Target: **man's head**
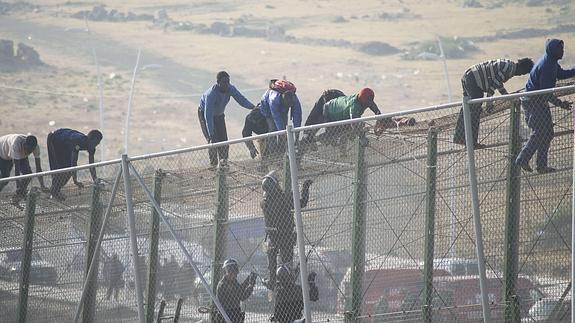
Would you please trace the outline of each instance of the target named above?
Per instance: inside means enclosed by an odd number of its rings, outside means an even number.
[[[217,73],[217,85],[219,90],[224,93],[227,92],[228,89],[230,84],[230,78],[229,74],[225,71],[221,71]]]
[[[288,266],[284,265],[282,265],[277,269],[276,273],[276,277],[277,281],[280,286],[286,286],[293,282],[293,277],[291,271]]]
[[[112,257],[113,260],[118,260],[118,254],[114,253]]]
[[[557,39],[548,39],[546,42],[546,54],[557,60],[559,60],[563,58],[564,52],[564,44],[563,40]]]
[[[534,65],[534,62],[529,58],[522,58],[517,61],[516,66],[515,75],[521,75],[528,74],[531,70]]]
[[[92,130],[87,134],[88,140],[89,149],[95,149],[96,146],[100,143],[103,138],[103,137],[102,133],[98,130]]]
[[[239,266],[237,260],[233,258],[228,258],[224,263],[222,267],[225,271],[226,275],[231,278],[236,278],[239,273]]]
[[[34,136],[31,135],[27,136],[24,142],[23,147],[25,155],[28,155],[32,153],[37,146],[37,138]]]
[[[262,189],[264,193],[264,196],[278,192],[280,188],[279,185],[277,178],[275,176],[275,171],[270,171],[269,173],[265,175],[262,181]]]
[[[362,88],[358,94],[358,100],[361,106],[364,107],[368,107],[372,105],[374,100],[375,95],[373,90],[369,88]]]

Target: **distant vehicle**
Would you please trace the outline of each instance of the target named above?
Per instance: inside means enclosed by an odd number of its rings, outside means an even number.
[[[33,250],[30,268],[30,284],[47,285],[54,285],[57,283],[58,277],[56,268],[51,264],[43,260],[37,252]],[[21,249],[0,251],[0,277],[7,280],[18,281],[20,275],[23,253]]]
[[[523,318],[521,321],[522,323],[541,322],[547,322],[568,323],[571,319],[571,299],[566,299],[562,300],[554,298],[544,298],[537,301],[529,310],[527,317]]]
[[[361,322],[386,322],[390,320],[399,320],[407,322],[420,322],[424,287],[422,267],[407,259],[392,257],[379,257],[379,259],[367,262],[363,279],[363,294],[361,315],[365,317]],[[475,275],[451,275],[450,272],[454,273],[473,272],[473,266],[471,262],[464,266],[458,266],[463,262],[459,261],[445,262],[445,266],[437,266],[433,273],[433,283],[434,289],[432,303],[434,321],[457,322],[482,322],[481,299],[479,284],[479,277]],[[517,284],[517,290],[520,304],[521,316],[526,317],[529,308],[544,295],[527,277],[519,277]],[[492,319],[497,320],[503,319],[502,282],[491,272],[488,277],[488,296],[492,306]],[[345,303],[351,296],[351,271],[347,271],[340,288],[344,292],[338,296],[337,307],[337,312],[342,313],[346,312]]]
[[[443,306],[442,316],[449,321],[454,321],[466,323],[471,322],[483,322],[483,317],[481,305],[481,293],[478,275],[467,275],[465,276],[454,276],[434,277],[434,289],[445,299],[451,300],[448,302],[444,302]],[[543,297],[543,293],[536,287],[530,279],[520,276],[517,280],[517,295],[520,307],[520,316],[525,318],[528,314],[528,310],[532,307],[535,302]],[[489,303],[492,304],[491,309],[491,318],[495,321],[503,320],[504,316],[503,283],[501,279],[490,274],[487,278],[487,290]]]

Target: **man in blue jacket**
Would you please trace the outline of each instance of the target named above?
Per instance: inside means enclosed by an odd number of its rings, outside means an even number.
[[[224,114],[226,106],[229,102],[232,96],[238,104],[247,109],[253,109],[255,106],[238,91],[234,86],[230,84],[230,77],[228,73],[224,71],[217,72],[217,83],[210,88],[202,95],[198,109],[198,116],[202,131],[208,143],[216,143],[228,140]],[[216,149],[208,149],[210,164],[212,166],[216,166],[219,159],[227,160],[229,148],[228,146],[223,146]]]
[[[272,132],[280,130],[285,130],[289,119],[292,119],[294,127],[301,127],[302,115],[301,105],[296,93],[296,88],[291,82],[284,80],[271,80],[269,88],[262,97],[260,105],[260,111],[265,118],[268,126],[268,132]],[[285,150],[285,143],[284,136],[277,137],[277,150],[281,152]]]
[[[548,151],[554,135],[552,118],[548,103],[549,102],[558,107],[565,109],[570,109],[571,103],[566,101],[562,101],[553,94],[548,94],[521,98],[526,122],[531,131],[529,139],[517,157],[515,162],[525,171],[532,172],[529,161],[537,150],[537,155],[536,168],[537,172],[542,174],[555,171],[555,169],[548,166]],[[546,52],[539,60],[531,71],[525,88],[527,92],[545,89],[554,88],[558,79],[566,79],[575,76],[575,69],[566,70],[562,69],[558,62],[563,57],[564,51],[564,44],[562,40],[556,39],[549,39],[546,43]]]

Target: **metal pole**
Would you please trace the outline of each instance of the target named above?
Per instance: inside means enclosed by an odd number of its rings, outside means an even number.
[[[572,151],[573,157],[572,166],[573,170],[572,173],[572,224],[571,228],[572,235],[571,239],[572,239],[571,243],[572,247],[571,266],[571,283],[575,282],[575,151]],[[571,322],[575,322],[575,311],[572,309],[575,309],[575,297],[571,296]],[[575,114],[573,114],[573,121],[575,124]],[[574,145],[575,148],[575,134],[573,137]]]
[[[366,239],[365,235],[366,219],[367,171],[365,161],[365,149],[364,138],[365,134],[361,133],[358,137],[356,143],[357,156],[354,180],[353,222],[352,243],[352,256],[351,279],[351,287],[352,289],[351,302],[348,302],[348,309],[345,314],[345,323],[357,322],[360,315],[363,295],[363,278],[365,267],[365,247]]]
[[[203,275],[197,267],[192,257],[183,244],[183,243],[176,233],[172,226],[163,213],[158,203],[154,199],[152,194],[146,186],[144,181],[138,173],[131,164],[129,166],[131,167],[138,182],[142,188],[145,192],[148,198],[158,213],[160,218],[167,227],[170,233],[178,245],[196,274],[198,278],[199,277],[204,288],[222,315],[226,323],[233,323],[229,318],[227,314],[221,304],[212,291],[209,285],[205,279]]]
[[[97,280],[98,276],[99,257],[94,257],[98,236],[101,224],[102,208],[102,204],[100,200],[101,187],[100,184],[94,184],[92,194],[91,213],[87,236],[88,236],[86,250],[85,286],[91,293],[87,295],[83,305],[83,322],[94,322],[98,284]],[[90,271],[90,269],[93,265],[96,270]]]
[[[426,184],[427,182],[426,197],[426,220],[425,224],[424,263],[424,301],[422,310],[423,322],[432,322],[432,303],[433,281],[434,238],[435,222],[436,184],[437,162],[437,130],[431,127],[428,132],[427,140],[428,146],[427,166]]]
[[[284,181],[283,184],[283,188],[285,193],[288,194],[292,191],[291,185],[291,181],[290,162],[289,155],[287,154],[286,153],[284,161],[283,176]]]
[[[87,276],[90,277],[95,270],[96,257],[98,257],[105,230],[112,208],[115,198],[120,179],[122,175],[122,170],[120,169],[115,179],[112,190],[110,200],[105,213],[104,218],[92,258],[89,262],[90,263],[88,272]],[[73,322],[77,323],[79,319],[83,303],[87,295],[88,289],[88,279],[84,283],[81,296],[77,306],[76,311]]]
[[[216,198],[216,211],[214,215],[214,224],[213,231],[214,235],[213,240],[212,282],[212,291],[215,296],[216,294],[217,285],[221,277],[221,267],[225,257],[226,235],[225,226],[228,219],[229,199],[226,180],[227,167],[219,163],[217,171],[217,175],[216,189],[217,193]],[[212,311],[210,311],[210,322],[216,322],[216,310],[214,302],[212,302]]]
[[[152,206],[152,217],[150,227],[149,259],[146,298],[146,323],[152,323],[154,319],[154,314],[156,294],[156,279],[158,264],[159,225],[159,216],[155,209]],[[161,201],[161,196],[162,180],[165,175],[161,170],[157,170],[154,177],[153,195],[156,202],[160,205]]]
[[[504,292],[503,296],[506,304],[505,313],[505,322],[520,322],[520,310],[517,296],[516,285],[518,273],[519,233],[520,203],[520,167],[515,164],[515,157],[518,153],[520,148],[520,139],[519,135],[520,125],[520,103],[515,101],[510,111],[510,126],[508,156],[507,170],[506,201],[505,238],[504,259],[505,263],[504,268]]]
[[[480,212],[477,181],[475,165],[474,146],[474,142],[472,133],[470,105],[468,103],[469,97],[464,97],[462,102],[463,106],[465,131],[469,178],[473,212],[474,227],[476,242],[476,252],[478,263],[480,280],[481,300],[484,323],[491,323],[491,318],[487,292],[485,261],[483,246],[483,241],[481,224],[480,219]]]
[[[312,322],[309,292],[308,275],[306,259],[303,223],[301,213],[300,196],[298,184],[298,175],[297,158],[295,150],[295,141],[293,129],[293,125],[289,124],[287,127],[286,132],[288,147],[288,152],[291,175],[291,188],[292,192],[296,225],[297,239],[298,253],[300,265],[300,277],[302,290],[303,294],[305,322]]]
[[[34,218],[36,206],[36,201],[40,191],[33,187],[28,195],[26,206],[26,221],[24,227],[24,238],[21,251],[22,253],[22,258],[19,279],[19,295],[17,307],[17,313],[18,317],[17,322],[22,323],[26,322],[26,318],[28,302],[28,298],[30,279],[30,270],[32,258],[34,227]]]
[[[84,16],[85,23],[86,27],[86,31],[90,34],[90,40],[92,52],[96,66],[96,69],[98,81],[99,103],[99,120],[100,126],[99,130],[103,133],[105,133],[104,124],[104,111],[103,88],[102,79],[100,71],[100,67],[95,47],[93,37],[91,37],[92,33],[89,26],[87,16]],[[101,161],[105,160],[105,142],[101,142],[99,146],[100,146],[100,155],[101,155],[100,159]]]
[[[145,319],[143,303],[143,297],[140,273],[138,263],[138,252],[134,214],[132,202],[132,190],[130,178],[129,162],[127,154],[122,154],[122,167],[125,191],[125,197],[127,209],[128,227],[129,225],[130,236],[131,254],[134,273],[135,281],[135,288],[137,303],[138,320],[140,323],[144,323]]]
[[[141,55],[141,49],[138,49],[136,64],[134,68],[129,95],[129,97],[126,117],[124,131],[125,138],[124,139],[124,149],[125,147],[124,153],[128,155],[129,139],[129,124],[131,112],[135,83],[139,66],[140,59]]]

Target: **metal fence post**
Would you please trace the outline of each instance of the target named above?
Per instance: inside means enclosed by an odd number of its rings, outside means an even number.
[[[26,206],[26,216],[24,228],[24,238],[22,248],[22,258],[19,281],[19,296],[17,308],[17,313],[18,317],[17,322],[22,323],[26,322],[26,318],[28,301],[28,297],[30,278],[30,269],[32,257],[34,228],[34,219],[36,206],[36,202],[39,192],[36,188],[32,188],[28,195]]]
[[[213,250],[212,275],[212,289],[214,296],[216,293],[217,285],[221,277],[221,267],[224,260],[225,254],[226,236],[225,225],[228,219],[228,211],[229,199],[226,179],[227,171],[227,166],[225,166],[220,163],[217,170],[216,193],[217,191],[216,202],[216,211],[214,215],[214,227]],[[217,310],[213,301],[212,303],[212,309],[210,312],[210,322],[216,322],[216,314]]]
[[[357,322],[360,315],[363,295],[363,278],[365,266],[365,245],[366,241],[365,232],[366,220],[365,222],[366,212],[367,178],[367,171],[365,161],[365,134],[361,133],[358,137],[356,143],[357,156],[354,180],[353,222],[352,241],[352,252],[351,285],[352,291],[351,300],[346,301],[348,305],[345,315],[345,323]]]
[[[304,314],[305,322],[312,322],[309,289],[307,262],[305,251],[305,245],[303,223],[301,212],[300,195],[298,183],[298,173],[297,158],[295,146],[295,134],[293,130],[293,125],[289,124],[286,129],[291,178],[291,190],[293,200],[297,239],[298,254],[300,265],[300,279],[303,296]]]
[[[286,195],[289,195],[292,189],[291,186],[291,180],[290,163],[289,156],[287,153],[285,156],[283,172],[283,188]]]
[[[82,318],[82,322],[94,322],[98,284],[97,280],[98,276],[99,257],[93,258],[94,254],[96,251],[96,246],[101,226],[102,204],[100,199],[101,187],[99,184],[95,184],[92,191],[91,212],[89,224],[87,230],[86,263],[85,273],[86,289],[92,292],[87,294],[83,305]],[[90,272],[91,260],[94,259],[94,264],[92,265],[95,269]]]
[[[474,145],[474,141],[472,131],[470,106],[468,97],[464,97],[462,102],[463,107],[466,145],[471,198],[473,213],[475,237],[476,239],[476,254],[478,262],[480,281],[481,300],[483,319],[485,323],[491,323],[491,318],[488,297],[486,272],[485,265],[485,261],[482,232],[480,217],[480,211],[477,180],[475,164]]]
[[[519,102],[514,102],[510,111],[510,126],[506,183],[506,215],[505,224],[504,273],[504,298],[506,306],[505,311],[505,322],[520,322],[520,313],[516,290],[516,286],[518,271],[518,254],[519,250],[518,245],[519,232],[520,202],[520,167],[515,164],[515,160],[520,148],[520,138],[519,134],[520,126],[520,106]]]
[[[122,154],[122,167],[125,191],[125,196],[130,239],[132,263],[134,268],[135,288],[137,303],[138,322],[143,323],[145,322],[145,318],[143,304],[143,296],[141,282],[140,272],[138,269],[138,253],[136,231],[136,226],[134,216],[133,203],[132,198],[133,198],[128,158],[127,154]]]
[[[152,323],[154,320],[154,314],[156,294],[156,289],[158,261],[158,251],[160,219],[158,214],[154,207],[152,207],[152,215],[150,227],[149,259],[148,268],[148,275],[146,293],[146,323]],[[159,205],[161,205],[161,196],[162,180],[165,175],[161,170],[157,170],[154,177],[153,188],[153,192],[154,198]]]
[[[434,239],[435,213],[436,191],[437,156],[437,130],[433,128],[429,128],[427,139],[428,147],[427,153],[426,194],[426,207],[425,211],[426,215],[425,230],[424,255],[424,295],[422,311],[422,316],[423,322],[432,322],[432,303],[434,256]]]

